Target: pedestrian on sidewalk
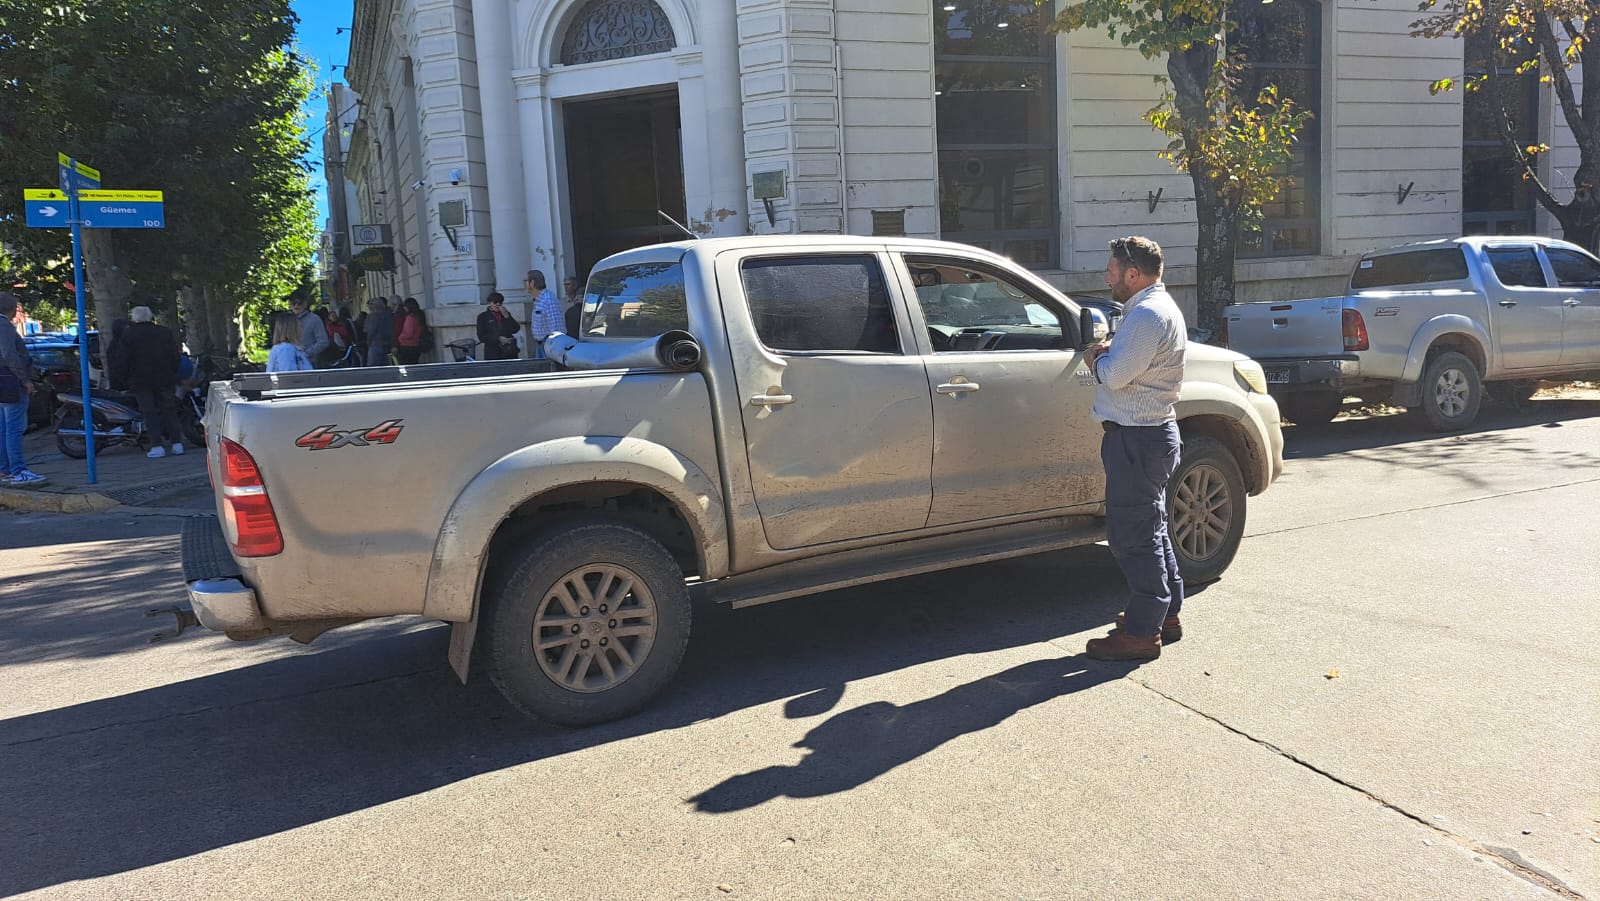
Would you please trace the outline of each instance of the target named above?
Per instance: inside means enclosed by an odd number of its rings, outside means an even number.
[[[402,302],[400,318],[396,321],[396,358],[401,365],[415,365],[420,363],[422,355],[430,349],[431,333],[424,314],[416,300],[409,297]]]
[[[530,339],[534,345],[530,350],[530,359],[544,359],[543,341],[553,333],[563,331],[565,324],[561,302],[547,286],[544,274],[538,270],[528,270],[525,279],[525,286],[534,299],[534,306],[529,328]]]
[[[487,309],[477,317],[476,324],[477,338],[484,345],[483,360],[516,359],[519,350],[515,336],[522,327],[506,308],[503,293],[496,291],[490,293],[486,299]]]
[[[271,341],[266,371],[270,373],[313,370],[314,366],[299,345],[299,319],[293,312],[279,311],[273,315],[270,335]]]
[[[290,305],[299,325],[299,335],[298,344],[307,359],[317,363],[330,346],[330,340],[321,316],[310,310],[308,301],[303,297],[297,297],[291,299]]]
[[[388,357],[394,345],[395,327],[394,317],[385,298],[380,295],[369,300],[365,331],[367,346],[365,353],[365,363],[370,366],[382,366],[389,365]]]
[[[15,296],[9,293],[0,293],[0,487],[33,487],[47,481],[46,477],[32,472],[26,467],[23,452],[23,435],[27,428],[29,404],[33,390],[33,367],[26,343],[12,322],[18,315],[20,306]]]
[[[564,278],[563,287],[563,311],[564,333],[574,338],[578,338],[581,326],[581,319],[583,300],[582,290],[576,278],[572,276]]]
[[[153,314],[148,306],[136,306],[130,313],[131,321],[117,345],[115,357],[107,362],[113,374],[112,381],[124,383],[137,399],[148,434],[155,444],[147,453],[148,458],[161,458],[170,453],[180,455],[185,452],[177,414],[175,397],[182,361],[178,343],[170,330],[153,322]]]
[[[1106,516],[1108,544],[1126,579],[1131,594],[1110,635],[1087,642],[1086,654],[1104,660],[1147,660],[1159,658],[1162,644],[1181,637],[1179,614],[1184,600],[1184,587],[1168,531],[1166,485],[1178,466],[1182,445],[1174,407],[1185,371],[1186,329],[1181,311],[1161,281],[1165,262],[1159,244],[1147,238],[1136,236],[1111,240],[1105,280],[1114,299],[1125,306],[1115,340],[1090,345],[1084,356],[1098,384],[1091,415],[1104,426],[1101,454],[1106,476]]]

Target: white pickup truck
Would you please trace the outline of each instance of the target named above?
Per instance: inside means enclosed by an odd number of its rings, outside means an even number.
[[[1475,420],[1484,392],[1507,402],[1527,399],[1541,380],[1586,378],[1600,371],[1600,261],[1576,245],[1547,237],[1467,237],[1405,245],[1364,254],[1356,265],[1346,296],[1279,302],[1255,302],[1230,306],[1226,319],[1228,346],[1260,361],[1286,419],[1300,425],[1323,424],[1334,417],[1347,396],[1399,404],[1421,415],[1433,430],[1462,430]]]
[[[1096,388],[1082,351],[1099,333],[1091,312],[1008,260],[964,245],[890,238],[785,236],[714,239],[640,248],[603,260],[589,277],[580,334],[545,342],[570,371],[527,360],[252,375],[212,385],[207,410],[208,459],[221,519],[195,518],[184,529],[184,574],[199,623],[242,641],[284,634],[300,640],[357,620],[413,614],[454,623],[450,659],[464,679],[475,644],[495,685],[521,710],[559,723],[593,723],[635,710],[670,680],[688,641],[692,595],[739,607],[901,576],[1093,542],[1105,535],[1101,430],[1090,411]],[[1247,497],[1264,491],[1282,471],[1282,434],[1259,365],[1231,351],[1192,344],[1177,409],[1185,449],[1169,495],[1175,548],[1186,579],[1207,582],[1227,568],[1244,534]]]

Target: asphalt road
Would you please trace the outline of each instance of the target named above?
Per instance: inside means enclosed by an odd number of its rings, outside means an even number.
[[[446,631],[410,621],[336,631],[305,648],[283,641],[241,645],[202,632],[151,645],[143,609],[180,601],[176,514],[0,515],[0,893],[47,897],[1030,898],[1600,898],[1600,401],[1539,401],[1528,414],[1488,409],[1474,433],[1437,438],[1394,418],[1341,422],[1312,435],[1290,430],[1290,471],[1251,507],[1247,542],[1226,578],[1196,595],[1185,612],[1186,638],[1143,667],[1094,663],[1079,654],[1120,607],[1121,580],[1105,548],[1087,548],[739,611],[700,610],[686,666],[669,694],[642,716],[585,731],[564,731],[521,720],[484,683],[461,687],[443,662]]]

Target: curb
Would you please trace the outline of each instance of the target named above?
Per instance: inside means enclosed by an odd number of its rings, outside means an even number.
[[[98,492],[50,492],[38,489],[0,488],[0,507],[25,512],[83,513],[100,512],[121,506],[119,501]]]

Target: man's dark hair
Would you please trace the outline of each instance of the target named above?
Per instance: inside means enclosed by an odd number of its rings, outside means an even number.
[[[1163,274],[1164,262],[1162,250],[1157,242],[1142,236],[1132,236],[1124,238],[1117,238],[1109,242],[1113,257],[1120,259],[1144,275],[1158,278]]]
[[[0,292],[0,316],[9,319],[14,316],[19,305],[17,298],[13,294]]]

